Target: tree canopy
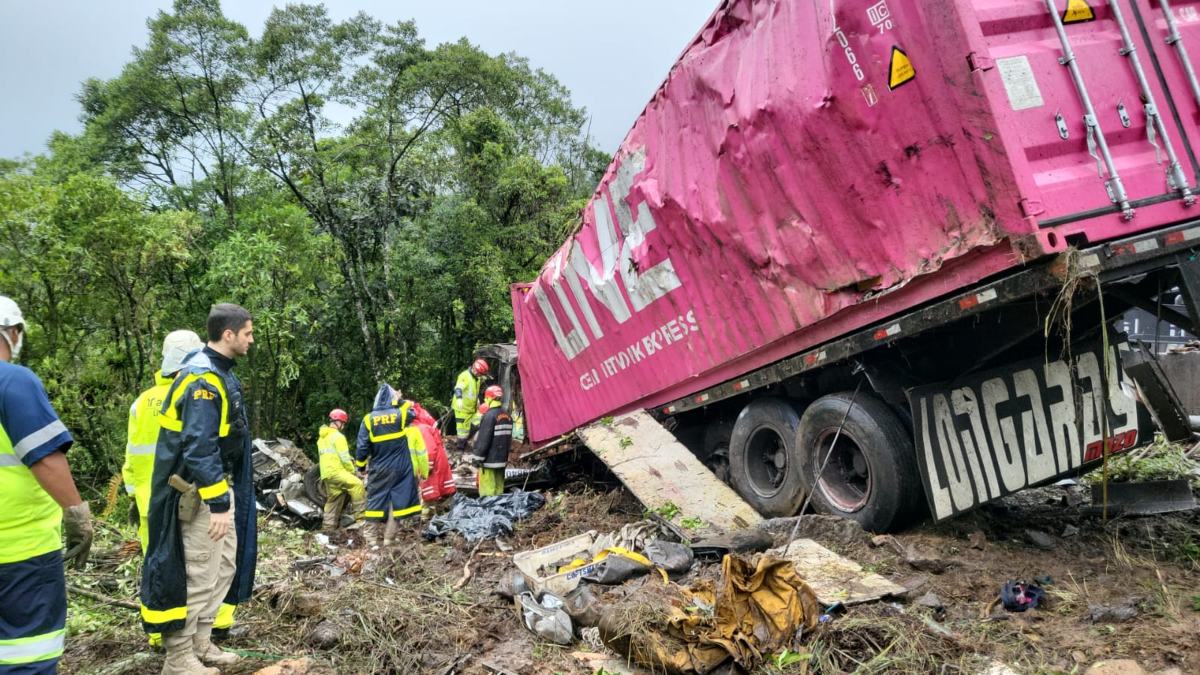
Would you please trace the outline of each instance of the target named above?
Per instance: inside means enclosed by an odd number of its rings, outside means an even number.
[[[609,159],[587,143],[584,114],[558,80],[514,54],[489,54],[465,40],[429,47],[411,21],[386,25],[363,13],[338,23],[322,5],[294,4],[273,10],[259,36],[224,15],[217,0],[178,0],[148,21],[149,35],[115,79],[85,81],[78,95],[84,129],[77,135],[55,134],[41,157],[0,161],[0,293],[15,297],[31,320],[29,346],[21,358],[41,376],[83,452],[83,469],[103,479],[121,464],[127,408],[139,391],[151,385],[163,335],[177,327],[201,331],[211,303],[242,303],[255,317],[257,345],[239,371],[247,386],[255,434],[310,440],[329,408],[364,411],[380,381],[389,381],[436,411],[448,403],[452,381],[477,345],[513,339],[509,283],[534,277],[541,263],[570,232]]]

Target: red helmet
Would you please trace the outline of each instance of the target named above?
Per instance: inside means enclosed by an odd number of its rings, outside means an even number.
[[[487,361],[483,359],[476,359],[472,364],[471,368],[477,376],[482,375],[486,375],[489,371],[489,367]]]
[[[338,408],[331,411],[328,416],[331,421],[347,422],[349,418],[347,413],[343,409]]]
[[[484,393],[485,399],[489,398],[497,400],[501,400],[503,396],[503,390],[501,386],[497,385],[492,385],[487,388]]]

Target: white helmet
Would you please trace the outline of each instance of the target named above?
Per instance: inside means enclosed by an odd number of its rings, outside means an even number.
[[[23,343],[23,336],[25,321],[21,310],[17,303],[7,296],[0,296],[0,334],[9,345],[12,359],[18,357]],[[23,330],[14,344],[6,329],[19,325]]]
[[[164,340],[162,350],[162,361],[160,371],[162,375],[168,376],[180,370],[186,356],[203,347],[203,343],[195,332],[188,330],[177,330],[168,334]]]

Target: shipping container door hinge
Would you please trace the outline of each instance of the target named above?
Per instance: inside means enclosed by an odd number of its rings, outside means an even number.
[[[1025,217],[1032,217],[1044,213],[1045,209],[1043,203],[1039,201],[1027,199],[1023,199],[1019,201],[1019,206],[1022,212]]]
[[[972,72],[979,71],[984,71],[992,69],[996,62],[990,57],[971,52],[967,57],[969,67]]]

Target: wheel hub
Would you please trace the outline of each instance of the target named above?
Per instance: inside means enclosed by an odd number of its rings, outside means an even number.
[[[788,474],[789,466],[787,449],[781,436],[771,427],[761,427],[750,436],[747,448],[747,457],[746,474],[751,487],[755,493],[763,497],[772,497],[780,491]]]
[[[818,458],[825,464],[818,485],[825,499],[835,508],[846,513],[856,512],[864,507],[870,498],[873,487],[873,477],[869,460],[855,439],[842,428],[840,435],[837,429],[828,429],[821,436],[818,444],[819,452]]]

